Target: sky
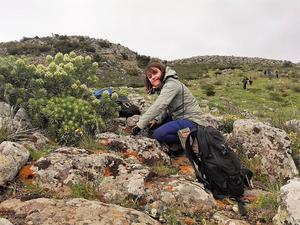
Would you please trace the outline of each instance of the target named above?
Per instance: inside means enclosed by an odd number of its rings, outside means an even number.
[[[81,35],[95,38],[106,39],[111,42],[120,44],[140,54],[170,60],[205,55],[218,55],[256,57],[284,60],[295,62],[300,62],[300,0],[104,0],[0,0],[0,42],[19,40],[23,37],[49,36],[53,34],[68,35]]]

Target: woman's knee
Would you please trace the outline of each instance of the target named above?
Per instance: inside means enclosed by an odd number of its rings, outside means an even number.
[[[161,142],[162,141],[164,140],[164,136],[167,134],[161,129],[158,129],[154,130],[153,134],[153,138]]]

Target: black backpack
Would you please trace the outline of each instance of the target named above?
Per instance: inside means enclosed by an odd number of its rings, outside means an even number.
[[[212,127],[207,127],[199,126],[190,132],[186,140],[185,149],[186,147],[186,153],[194,168],[196,176],[199,182],[203,183],[205,188],[211,191],[215,199],[222,199],[227,197],[237,199],[239,210],[241,215],[246,215],[246,211],[244,206],[244,202],[241,199],[244,193],[245,186],[252,187],[251,180],[253,174],[250,170],[241,168],[240,162],[233,150],[228,146],[222,134],[216,129]],[[198,146],[195,152],[194,145],[196,139]]]
[[[134,115],[140,115],[141,113],[138,107],[130,102],[130,100],[125,96],[120,96],[117,100],[117,102],[120,106],[121,108],[119,112],[119,116],[122,117],[130,117]]]

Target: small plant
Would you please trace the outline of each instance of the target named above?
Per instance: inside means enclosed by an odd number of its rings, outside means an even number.
[[[274,91],[275,88],[273,84],[267,84],[266,87],[266,89],[270,91]]]
[[[233,130],[233,126],[234,120],[235,122],[238,118],[237,116],[233,115],[225,115],[221,121],[219,127],[220,130],[225,133],[231,133]]]
[[[166,218],[166,223],[169,225],[180,225],[180,222],[179,222],[177,217],[178,211],[177,209],[167,209],[163,214],[162,216],[165,220]]]
[[[123,207],[136,209],[137,210],[143,210],[143,206],[144,206],[146,202],[145,199],[137,197],[137,196],[132,195],[124,196],[116,195],[113,201],[112,200],[113,204],[119,205]]]
[[[213,84],[204,84],[206,85],[202,85],[201,87],[204,91],[207,96],[214,96],[216,92],[215,93],[215,88]]]
[[[91,200],[96,198],[96,193],[94,185],[86,182],[81,181],[81,182],[75,184],[71,186],[72,193],[72,197],[79,198],[83,198]]]
[[[158,175],[159,176],[166,176],[170,175],[177,174],[179,170],[179,168],[175,166],[168,166],[162,163],[163,162],[158,162],[160,163],[157,163],[151,167],[151,171]]]
[[[55,145],[46,145],[41,148],[36,150],[34,149],[29,149],[30,154],[30,158],[34,161],[35,161],[42,157],[48,156],[57,146]]]
[[[102,145],[99,141],[94,138],[95,137],[87,134],[83,134],[83,135],[78,145],[79,147],[80,148],[81,148],[93,151],[106,150],[107,146]]]

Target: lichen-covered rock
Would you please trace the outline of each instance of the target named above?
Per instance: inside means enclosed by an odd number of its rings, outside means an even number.
[[[13,225],[10,221],[4,218],[0,218],[0,225]]]
[[[6,216],[18,217],[22,217],[24,224],[38,225],[59,224],[75,224],[82,225],[86,224],[95,225],[119,224],[120,225],[126,224],[143,225],[159,225],[160,223],[143,213],[133,209],[125,208],[120,206],[82,199],[61,199],[63,200],[40,198],[23,202],[18,199],[12,199],[5,201],[0,204],[0,211],[5,213],[6,212],[11,213]]]
[[[243,220],[231,219],[221,213],[218,212],[213,215],[213,219],[217,222],[217,224],[236,225],[249,225],[249,223]]]
[[[230,145],[239,150],[240,154],[244,154],[250,161],[250,163],[256,161],[255,169],[259,174],[263,174],[268,176],[270,180],[291,178],[297,175],[298,173],[297,169],[291,155],[291,149],[289,137],[285,131],[254,120],[236,120],[233,125],[233,132],[229,139]]]
[[[4,102],[0,102],[0,129],[5,129],[11,131],[9,132],[13,132],[25,129],[26,128],[32,127],[31,123],[30,123],[27,115],[24,109],[19,109],[15,115],[13,114],[12,109],[10,105]]]
[[[279,206],[277,215],[275,216],[273,220],[275,224],[279,225],[283,224],[296,225],[300,224],[300,213],[299,209],[300,201],[300,178],[296,178],[292,180],[291,180],[285,185],[281,187],[280,191],[279,202]]]
[[[161,146],[156,140],[141,136],[126,136],[118,135],[113,133],[105,132],[107,133],[102,133],[96,136],[98,139],[107,141],[108,145],[113,151],[120,152],[125,152],[129,153],[131,152],[135,152],[142,162],[148,165],[153,165],[158,161],[162,161],[166,164],[170,165],[170,157],[166,153],[169,149],[165,146]]]
[[[22,166],[25,165],[29,158],[30,153],[28,151],[25,147],[17,143],[5,141],[0,144],[0,185],[2,185],[9,181],[13,180]]]
[[[57,149],[48,156],[39,159],[32,167],[34,174],[34,178],[33,182],[42,188],[54,191],[54,192],[62,194],[71,195],[67,191],[65,194],[66,187],[71,188],[77,184],[83,184],[92,186],[97,194],[97,196],[106,202],[113,202],[120,197],[125,198],[128,196],[133,196],[137,198],[143,197],[145,194],[145,188],[144,181],[150,172],[148,168],[139,164],[138,160],[135,160],[130,158],[126,159],[111,153],[92,154],[88,150],[68,147],[63,147]]]
[[[128,98],[132,104],[133,104],[139,107],[139,108],[141,112],[142,113],[146,112],[146,111],[151,105],[151,101],[136,93],[130,93],[128,96]]]
[[[191,213],[195,212],[202,213],[208,212],[215,208],[216,204],[214,199],[211,194],[206,191],[200,183],[196,182],[189,181],[182,177],[175,176],[164,180],[161,179],[147,183],[147,195],[149,203],[145,207],[145,211],[153,217],[164,221],[166,215],[170,209],[177,209],[179,214],[188,212]]]
[[[33,150],[37,150],[50,143],[51,143],[51,141],[39,131],[36,131],[32,133],[27,135],[26,138],[26,140],[18,141],[17,142],[23,145],[27,148]]]

